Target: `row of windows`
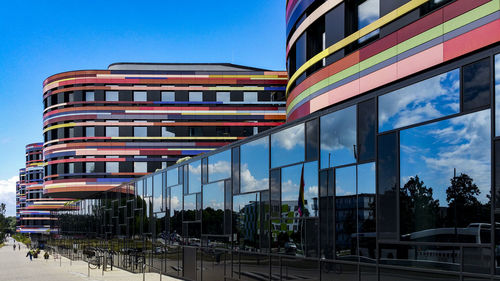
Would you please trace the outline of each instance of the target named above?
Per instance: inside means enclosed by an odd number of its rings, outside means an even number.
[[[174,102],[222,102],[226,103],[233,102],[247,102],[245,103],[273,101],[280,102],[285,100],[283,92],[231,92],[227,91],[221,92],[215,92],[211,91],[207,92],[197,91],[138,91],[74,91],[76,92],[61,93],[51,96],[44,100],[45,107],[47,107],[61,103],[79,101],[151,101]]]
[[[42,154],[41,152],[36,154],[30,153],[27,155],[26,156],[26,161],[42,160]]]
[[[167,159],[165,155],[160,157],[165,158],[165,162],[151,161],[152,162],[140,161],[112,162],[113,161],[105,162],[85,162],[67,163],[51,164],[46,166],[46,175],[60,174],[102,173],[150,173],[163,168],[167,168]],[[137,159],[142,158],[136,156]],[[174,160],[170,161],[174,163]]]
[[[287,70],[290,77],[306,62],[326,48],[334,44],[353,33],[375,21],[381,17],[402,5],[402,1],[392,0],[359,0],[355,1],[345,1],[334,8],[318,19],[312,24],[308,28],[295,42],[290,48],[287,60]],[[292,87],[299,84],[308,76],[317,70],[342,58],[346,55],[379,38],[387,35],[395,31],[395,27],[399,28],[412,22],[424,15],[454,0],[431,0],[420,8],[400,18],[394,23],[376,30],[368,34],[361,38],[356,42],[334,53],[328,57],[312,66],[293,83]],[[296,23],[297,26],[318,7],[322,1],[314,1],[319,3],[310,7]]]
[[[51,140],[58,139],[80,137],[189,137],[187,136],[200,137],[202,136],[207,137],[220,136],[243,137],[250,136],[264,131],[270,127],[264,126],[255,127],[247,126],[242,127],[240,126],[223,127],[215,126],[198,127],[178,126],[174,127],[144,126],[139,127],[123,126],[99,126],[97,127],[80,127],[62,128],[54,129],[44,133],[45,140],[46,142]]]

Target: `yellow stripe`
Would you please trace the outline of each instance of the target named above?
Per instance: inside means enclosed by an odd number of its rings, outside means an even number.
[[[50,130],[55,129],[67,127],[72,127],[76,126],[76,123],[63,123],[65,124],[60,124],[48,127],[47,128],[43,130],[43,134],[44,133]]]
[[[411,1],[396,9],[354,33],[332,45],[316,55],[301,66],[292,76],[289,81],[287,85],[286,93],[287,97],[292,83],[310,67],[328,56],[343,48],[359,39],[364,36],[395,20],[403,15],[429,1],[430,0],[411,0]]]

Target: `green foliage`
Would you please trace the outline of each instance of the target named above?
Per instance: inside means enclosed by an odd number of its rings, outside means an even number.
[[[30,239],[27,235],[21,233],[17,233],[12,235],[12,237],[17,241],[22,243],[26,245],[30,245],[31,244],[31,240]]]

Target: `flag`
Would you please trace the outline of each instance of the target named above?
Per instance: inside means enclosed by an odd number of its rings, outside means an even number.
[[[300,184],[298,202],[298,208],[299,216],[302,217],[304,212],[305,205],[304,194],[304,188],[305,184],[304,179],[304,166],[303,164],[302,168]]]

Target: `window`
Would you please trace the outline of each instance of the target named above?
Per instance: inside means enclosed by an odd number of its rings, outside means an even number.
[[[119,128],[117,127],[106,127],[106,137],[118,137],[119,135]]]
[[[163,137],[175,137],[175,128],[173,127],[162,127],[161,130],[162,128],[161,135]]]
[[[451,71],[425,80],[384,95],[379,96],[379,131],[381,132],[414,124],[457,113],[460,111],[460,89],[459,68]]]
[[[225,184],[224,180],[219,182],[206,185],[203,186],[203,233],[207,234],[224,235],[224,199],[225,189],[224,191]]]
[[[85,92],[85,101],[95,101],[95,96],[93,95],[95,95],[93,91],[89,92]]]
[[[189,101],[192,102],[202,102],[203,100],[203,93],[201,92],[189,92]]]
[[[208,157],[208,182],[212,182],[232,177],[231,176],[231,150],[226,150],[226,151],[218,153],[214,155]]]
[[[241,164],[240,169],[241,193],[263,190],[267,190],[269,187],[269,137],[264,137],[242,145],[241,144],[240,151]]]
[[[147,173],[147,162],[143,161],[139,162],[140,161],[134,161],[134,173]]]
[[[266,232],[262,231],[266,224],[261,221],[265,216],[261,214],[264,212],[266,203],[262,199],[259,193],[251,193],[243,195],[233,196],[233,224],[235,243],[235,247],[246,250],[257,250],[263,247],[267,248],[262,240],[265,239],[262,234]]]
[[[288,128],[278,132],[271,135],[271,166],[272,168],[304,161],[305,151],[305,137],[304,135],[305,127],[304,123]]]
[[[328,168],[352,163],[356,162],[354,151],[356,143],[356,106],[353,106],[325,115],[320,118],[320,130],[321,134],[320,138],[321,144],[321,168]]]
[[[378,19],[380,15],[380,5],[379,0],[367,0],[359,5],[358,5],[357,9],[357,13],[358,17],[357,20],[358,30],[368,25]],[[359,39],[359,44],[379,34],[379,29],[378,29],[366,35]]]
[[[106,173],[118,173],[119,171],[119,162],[106,162]]]
[[[218,102],[229,103],[230,101],[230,92],[216,92],[216,99]]]
[[[483,106],[489,105],[490,101],[490,59],[489,57],[463,67],[463,110],[467,111]]]
[[[105,100],[108,101],[118,101],[118,91],[106,91],[105,94]]]
[[[166,102],[174,102],[175,100],[175,92],[171,91],[163,91],[165,92],[161,92],[161,101]]]
[[[479,237],[474,234],[467,234],[478,228],[474,224],[490,222],[491,161],[490,116],[490,109],[404,130],[400,132],[400,190],[399,195],[400,217],[400,232],[402,240],[411,241],[455,242],[468,243],[479,243]],[[454,227],[462,229],[459,236],[455,231]]]
[[[500,54],[499,54],[495,56],[495,106],[495,126],[496,136],[500,136]]]
[[[318,209],[316,208],[318,197],[318,163],[316,161],[283,168],[282,167],[281,182],[281,216],[287,218],[293,218],[318,217]],[[302,179],[304,184],[302,191],[301,190],[301,185]]]
[[[196,193],[201,192],[201,161],[199,160],[189,164],[189,186],[188,193]]]
[[[147,127],[134,127],[134,137],[147,137]]]
[[[243,93],[244,97],[244,101],[247,102],[255,102],[259,101],[256,99],[258,98],[257,96],[257,92],[245,92]]]
[[[74,165],[76,164],[72,163],[68,163],[68,174],[74,174]]]
[[[86,162],[85,165],[85,172],[88,173],[95,173],[95,162]]]
[[[136,101],[147,101],[147,92],[143,91],[134,91],[133,94],[133,100]]]
[[[74,102],[74,93],[69,93],[68,96],[68,102]]]
[[[85,136],[88,137],[95,137],[95,127],[85,127]]]

